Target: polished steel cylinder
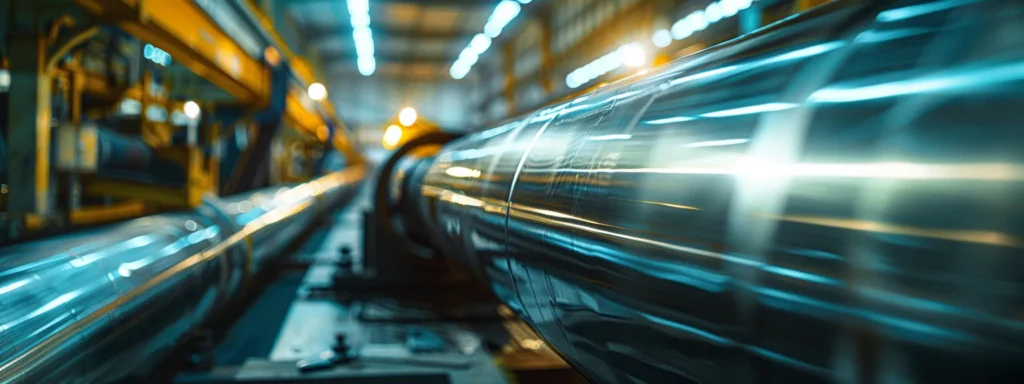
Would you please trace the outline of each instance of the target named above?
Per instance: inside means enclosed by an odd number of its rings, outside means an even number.
[[[1014,381],[1024,354],[1024,66],[1024,3],[1008,1],[891,1],[883,2],[837,2],[580,97],[453,142],[407,176],[404,198],[413,202],[405,214],[422,222],[434,246],[470,264],[494,291],[574,367],[596,383],[906,383]]]
[[[189,332],[239,295],[249,278],[259,271],[265,262],[312,225],[314,218],[353,198],[364,174],[362,168],[351,168],[293,187],[272,188],[222,199],[208,198],[200,208],[189,212],[154,215],[111,226],[44,240],[0,248],[0,383],[110,382],[148,371],[163,354],[179,344]]]

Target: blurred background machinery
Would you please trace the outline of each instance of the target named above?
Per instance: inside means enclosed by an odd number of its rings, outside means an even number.
[[[163,211],[196,208],[205,194],[224,195],[248,191],[282,181],[303,181],[321,173],[329,157],[336,167],[361,162],[347,127],[339,119],[313,66],[295,53],[272,25],[264,10],[248,2],[182,1],[160,2],[33,2],[13,1],[4,3],[3,91],[4,165],[0,180],[4,187],[2,238],[7,242]],[[271,157],[306,156],[303,163],[285,168],[267,160]],[[270,151],[281,146],[288,151]]]
[[[0,9],[0,383],[101,382],[136,383],[859,383],[1018,382],[1024,375],[1024,280],[1021,268],[1024,162],[1019,124],[1024,53],[1024,3],[1001,0],[847,0],[9,0]]]

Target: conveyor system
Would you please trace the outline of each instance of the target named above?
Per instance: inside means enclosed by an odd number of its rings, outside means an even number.
[[[940,1],[838,2],[634,78],[447,144],[436,156],[415,162],[393,160],[378,188],[377,207],[382,223],[405,217],[398,229],[416,249],[433,249],[471,266],[496,294],[578,370],[595,383],[785,383],[1002,382],[1019,380],[1024,353],[1024,277],[1021,250],[1024,246],[1024,142],[1021,137],[1024,36],[1024,8],[1017,2]],[[411,141],[410,146],[437,142],[438,136]]]
[[[221,199],[210,198],[194,211],[154,215],[112,226],[0,249],[0,383],[110,382],[143,374],[188,336],[190,331],[240,296],[252,276],[289,243],[316,223],[316,218],[339,207],[353,197],[363,177],[364,169],[355,167],[291,187],[276,187]]]

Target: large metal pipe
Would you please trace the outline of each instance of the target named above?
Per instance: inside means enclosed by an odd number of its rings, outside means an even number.
[[[149,216],[118,225],[0,249],[0,383],[108,382],[147,370],[197,326],[218,309],[236,298],[250,276],[258,272],[263,264],[313,223],[315,217],[349,200],[355,193],[365,170],[355,167],[293,187],[272,188],[222,199],[211,198],[195,211]]]
[[[1024,140],[1020,126],[1024,118],[1024,3],[1006,1],[838,2],[551,108],[447,144],[436,157],[407,168],[401,202],[435,246],[471,265],[493,290],[573,366],[597,383],[805,383],[986,382],[1019,377],[1024,350]]]

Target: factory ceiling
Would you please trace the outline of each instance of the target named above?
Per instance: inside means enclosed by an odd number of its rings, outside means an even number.
[[[451,65],[474,35],[482,30],[497,1],[477,0],[374,0],[368,2],[369,27],[372,32],[372,53],[375,63],[372,73],[376,76],[429,79],[446,78]],[[358,64],[360,53],[355,40],[352,14],[345,0],[285,0],[292,17],[307,44],[305,48],[317,51],[327,74],[361,73]]]

